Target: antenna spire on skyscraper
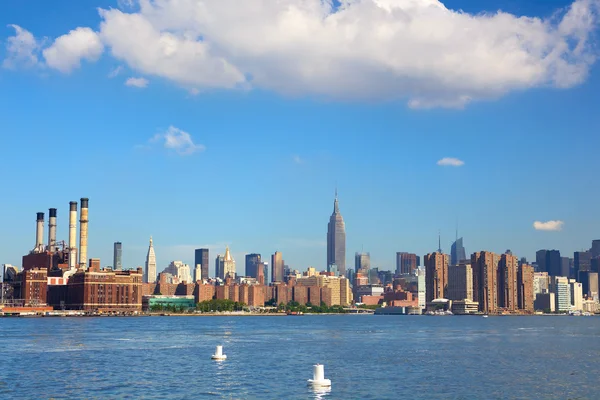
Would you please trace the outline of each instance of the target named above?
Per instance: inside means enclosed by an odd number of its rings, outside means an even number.
[[[441,253],[442,253],[441,244],[441,231],[438,231],[438,252]]]

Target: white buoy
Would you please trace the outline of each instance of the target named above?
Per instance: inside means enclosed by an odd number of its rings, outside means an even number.
[[[316,387],[329,387],[331,386],[331,382],[329,379],[325,379],[324,374],[324,366],[320,364],[317,364],[313,366],[313,379],[308,379],[308,384],[313,386]]]
[[[216,350],[215,354],[210,357],[214,360],[224,360],[228,357],[224,354],[223,353],[223,348],[221,345],[217,345],[219,346],[216,346]]]

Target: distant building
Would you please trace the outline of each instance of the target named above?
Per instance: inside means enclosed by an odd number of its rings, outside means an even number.
[[[333,275],[331,276],[339,276],[339,273],[337,265],[333,264],[327,266],[327,272],[331,274]]]
[[[571,297],[570,301],[571,305],[571,310],[576,311],[583,311],[583,293],[582,284],[578,282],[574,279],[569,279],[570,291]]]
[[[181,261],[172,261],[167,268],[162,271],[164,273],[168,273],[175,277],[177,277],[178,283],[192,283],[193,281],[191,274],[190,266],[186,264]]]
[[[517,284],[517,272],[518,258],[512,255],[506,253],[501,255],[498,267],[498,305],[499,307],[509,311],[516,311],[518,307]]]
[[[599,299],[599,275],[597,272],[587,271],[580,271],[579,276],[579,282],[581,282],[583,295],[587,296],[588,299],[597,300]]]
[[[549,250],[546,255],[546,270],[550,276],[565,276],[561,274],[561,258],[560,251],[556,250]]]
[[[416,272],[417,278],[418,302],[419,308],[424,310],[426,307],[426,272],[424,268],[419,268],[413,272]]]
[[[370,269],[371,265],[370,258],[370,253],[362,253],[356,252],[355,255],[355,270],[358,271],[362,269],[366,270]]]
[[[419,257],[415,254],[410,253],[406,252],[396,252],[396,274],[413,274],[415,270],[419,267]]]
[[[153,240],[151,236],[150,238],[149,248],[146,259],[145,266],[143,281],[145,283],[152,283],[156,282],[157,275],[156,262],[156,258],[153,246]],[[141,297],[140,300],[141,302]]]
[[[518,266],[517,277],[517,286],[518,308],[522,310],[530,313],[535,310],[534,305],[535,296],[534,293],[534,271],[533,267],[525,263]]]
[[[114,243],[113,260],[113,269],[118,270],[122,270],[122,243],[120,242],[116,242]]]
[[[200,249],[195,249],[194,258],[194,265],[201,264],[201,275],[203,279],[209,279],[209,249],[202,248]]]
[[[235,261],[231,255],[228,247],[227,245],[223,263],[223,279],[226,279],[228,277],[235,278],[236,274],[236,266]]]
[[[546,268],[546,264],[547,252],[549,250],[538,250],[536,253],[536,263],[538,268],[535,272],[548,272]]]
[[[571,299],[570,286],[568,278],[559,276],[554,276],[551,280],[551,292],[555,294],[556,307],[556,311],[561,312],[566,312],[570,310],[571,304]]]
[[[435,252],[424,256],[424,261],[426,272],[425,281],[426,279],[426,299],[428,303],[436,299],[445,298],[448,286],[448,272],[449,256],[446,254]]]
[[[339,271],[341,275],[345,275],[346,269],[346,240],[345,223],[339,209],[339,205],[336,190],[336,194],[334,202],[334,210],[330,218],[327,235],[327,261],[326,265],[330,265],[334,264],[338,266]]]
[[[215,259],[215,277],[222,279],[224,279],[224,256],[219,254],[218,254],[216,258]]]
[[[593,240],[592,242],[592,246],[590,250],[592,259],[593,258],[598,257],[600,257],[600,240]]]
[[[486,251],[472,253],[471,260],[471,266],[473,270],[473,289],[474,301],[478,302],[480,310],[485,313],[494,313],[498,311],[498,266],[500,258],[497,254]]]
[[[556,312],[556,298],[555,293],[549,292],[547,293],[540,293],[536,294],[534,305],[535,310],[545,311],[550,312]]]
[[[261,254],[253,253],[245,255],[245,276],[257,278],[258,274],[258,270],[262,265]]]
[[[197,264],[195,268],[194,275],[194,281],[197,281],[202,280],[202,268],[200,264]]]
[[[271,282],[284,282],[284,263],[281,252],[277,251],[271,256]]]
[[[581,251],[579,252],[574,252],[574,270],[575,278],[579,281],[579,271],[591,271],[591,260],[592,256],[591,252],[587,251]]]
[[[457,265],[462,261],[466,260],[466,254],[465,249],[463,245],[463,237],[459,238],[452,244],[451,249],[451,259],[450,261],[451,265]]]
[[[550,280],[549,276],[547,272],[534,272],[533,290],[534,296],[541,293],[549,293],[549,284]]]
[[[473,301],[473,281],[472,283],[473,274],[471,264],[462,262],[458,265],[452,265],[448,267],[449,274],[448,281],[448,293],[446,297],[451,300],[465,300]]]
[[[269,281],[269,264],[266,262],[264,262],[262,263],[263,267],[264,281],[266,285]]]
[[[559,272],[560,276],[562,276],[569,277],[571,274],[570,269],[571,271],[570,265],[571,267],[571,259],[568,257],[561,257],[560,260],[560,265]]]

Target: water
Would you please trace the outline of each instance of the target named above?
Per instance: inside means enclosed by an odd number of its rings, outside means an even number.
[[[600,317],[449,317],[352,315],[347,316],[251,317],[62,318],[34,318],[0,319],[0,398],[38,398],[251,399],[504,399],[508,398],[591,399],[600,397],[595,379],[600,366]],[[305,384],[312,376],[312,365],[318,362],[325,364],[325,376],[333,381],[330,393],[315,393]],[[219,343],[229,358],[224,362],[214,362],[210,358]]]

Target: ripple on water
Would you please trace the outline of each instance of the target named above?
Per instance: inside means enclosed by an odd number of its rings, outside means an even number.
[[[123,398],[168,399],[191,398],[256,399],[386,399],[407,397],[412,399],[573,398],[596,398],[594,371],[600,367],[600,350],[590,342],[600,335],[600,318],[509,317],[484,319],[455,317],[449,318],[354,316],[306,316],[299,318],[232,317],[170,318],[3,319],[0,328],[3,344],[0,374],[0,398]],[[330,391],[314,391],[305,383],[312,375],[312,364],[325,363],[325,374],[334,383]],[[228,359],[222,363],[209,360],[217,344],[222,344]]]

